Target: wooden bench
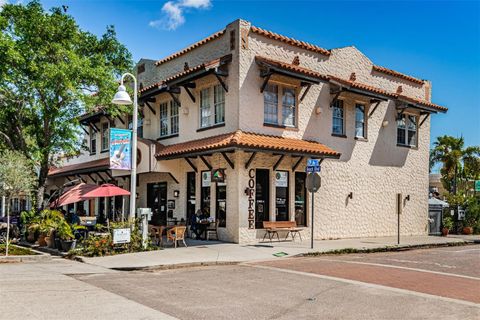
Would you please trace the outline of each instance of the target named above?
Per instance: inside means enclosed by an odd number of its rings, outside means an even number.
[[[303,241],[300,232],[302,229],[297,227],[296,221],[277,221],[273,222],[267,221],[263,221],[263,226],[265,230],[265,234],[262,241],[264,241],[267,235],[271,243],[273,237],[276,235],[279,242],[280,241],[278,231],[287,231],[287,236],[286,234],[285,241],[291,233],[292,236],[292,240],[295,240],[295,236],[298,234],[301,241]]]

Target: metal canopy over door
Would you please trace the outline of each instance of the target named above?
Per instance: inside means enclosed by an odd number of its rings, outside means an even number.
[[[151,183],[147,184],[147,205],[152,211],[152,224],[157,225],[166,225],[167,219],[167,182],[161,182],[159,183]]]
[[[269,205],[270,197],[269,193],[270,188],[269,171],[268,169],[256,169],[256,176],[255,199],[255,228],[259,229],[263,228],[263,221],[269,221]]]

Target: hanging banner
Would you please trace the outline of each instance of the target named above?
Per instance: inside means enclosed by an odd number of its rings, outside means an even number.
[[[131,170],[131,140],[132,134],[131,130],[114,128],[110,128],[110,169],[121,170]]]

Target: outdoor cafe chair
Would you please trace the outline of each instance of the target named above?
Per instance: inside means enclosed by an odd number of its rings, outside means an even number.
[[[186,226],[176,226],[166,231],[168,232],[166,233],[167,237],[167,244],[169,240],[174,242],[175,248],[177,248],[177,243],[178,241],[182,241],[185,247],[187,247],[185,240]]]
[[[206,240],[209,240],[210,236],[215,236],[215,239],[218,240],[218,232],[219,220],[216,220],[214,224],[214,226],[212,229],[211,227],[207,228],[206,233]]]

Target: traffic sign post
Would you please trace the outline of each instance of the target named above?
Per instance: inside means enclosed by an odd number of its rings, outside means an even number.
[[[307,175],[306,182],[306,186],[308,191],[311,192],[311,249],[313,249],[314,245],[314,194],[318,191],[321,186],[321,178],[316,172],[312,172]]]

